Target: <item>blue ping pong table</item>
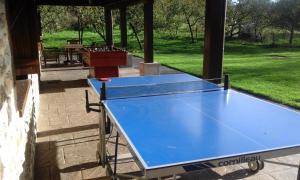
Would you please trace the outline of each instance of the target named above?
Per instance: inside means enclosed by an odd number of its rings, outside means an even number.
[[[231,165],[248,162],[250,170],[257,171],[263,168],[263,160],[271,158],[300,153],[300,113],[291,109],[274,104],[231,89],[225,89],[207,81],[185,74],[175,74],[171,75],[150,76],[138,77],[114,78],[105,83],[95,79],[88,79],[89,83],[101,100],[99,104],[102,115],[99,122],[100,126],[100,142],[98,150],[101,165],[107,164],[109,158],[106,154],[105,144],[104,140],[108,125],[112,124],[117,131],[114,164],[111,171],[113,177],[117,177],[118,145],[118,138],[121,134],[128,143],[128,148],[142,172],[142,177],[148,179],[192,172],[200,169]]]

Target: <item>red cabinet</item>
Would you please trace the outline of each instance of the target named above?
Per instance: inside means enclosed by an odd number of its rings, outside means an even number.
[[[93,77],[97,78],[118,77],[119,75],[119,66],[125,66],[127,63],[127,51],[121,50],[111,50],[113,51],[105,50],[91,50],[86,50],[83,54],[83,58],[85,62],[88,66],[92,67],[90,70],[90,76]]]

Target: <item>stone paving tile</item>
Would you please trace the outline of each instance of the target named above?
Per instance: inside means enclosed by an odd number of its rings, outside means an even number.
[[[39,117],[39,123],[37,123],[37,127],[38,131],[45,131],[49,130],[50,126],[49,128],[49,116],[45,114],[40,114]]]
[[[281,179],[288,180],[299,180],[300,178],[299,174],[298,176],[299,170],[297,171],[293,169],[290,169],[288,170],[277,172],[276,171],[272,173],[270,173],[270,177],[271,176],[274,178],[272,179],[281,180]]]
[[[63,180],[73,180],[82,179],[82,176],[81,171],[75,171],[75,172],[71,170],[73,172],[61,173],[60,174],[60,179]]]
[[[109,179],[106,175],[106,170],[97,165],[95,156],[97,143],[99,139],[98,134],[98,126],[99,114],[94,112],[87,114],[85,111],[85,100],[84,91],[88,89],[89,97],[91,102],[98,102],[99,100],[96,94],[88,86],[85,79],[88,73],[88,70],[77,67],[72,70],[71,68],[64,71],[60,69],[53,71],[48,70],[42,73],[42,77],[40,101],[40,113],[37,125],[38,136],[36,147],[36,156],[35,179],[48,179],[55,180],[68,179],[73,180],[90,179]],[[300,160],[300,155],[294,155],[285,157],[272,159],[265,162],[265,169],[255,174],[249,172],[247,164],[238,165],[218,168],[204,170],[195,174],[178,176],[178,179],[196,180],[217,179],[273,180],[281,179],[285,180],[300,179],[298,176],[298,167]],[[123,163],[117,167],[119,172],[128,172],[138,170],[137,164],[129,161],[129,163]],[[134,76],[138,75],[138,70],[126,67],[121,69],[120,75],[124,76]],[[121,136],[119,150],[120,154],[124,154],[129,153],[125,140]],[[114,152],[115,131],[113,132],[108,143],[108,150],[112,155]],[[163,67],[161,69],[163,73],[178,73],[178,71]],[[135,68],[141,59],[135,58]]]
[[[59,160],[62,162],[59,162],[58,167],[60,168],[64,168],[78,165],[79,163],[80,165],[79,157],[80,155],[78,154],[77,147],[76,145],[71,145],[63,147],[62,147],[60,152],[62,156],[60,157],[63,157]],[[62,170],[63,172],[63,169]]]
[[[300,162],[300,154],[295,154],[297,155],[291,156],[281,157],[277,158],[282,164],[283,165],[289,166],[292,167],[298,167],[298,166]]]
[[[42,150],[40,151],[49,150],[50,148],[50,141],[49,136],[45,137],[41,137],[37,138],[36,143],[37,143],[36,146],[37,150]]]
[[[58,152],[60,150],[55,149],[43,150],[41,150],[37,148],[37,150],[35,160],[35,170],[36,172],[40,172],[40,169],[47,168],[47,170],[49,170],[50,175],[51,173],[51,169],[52,167],[56,167],[57,162],[58,163],[61,156],[60,155]],[[38,179],[37,177],[36,179]]]
[[[273,177],[268,174],[260,174],[256,175],[250,176],[246,178],[244,179],[246,180],[275,180]]]
[[[103,180],[104,180],[103,176],[104,177],[106,176],[106,172],[105,169],[99,166],[95,166],[97,167],[93,167],[84,169],[81,170],[82,174],[82,178],[83,180],[94,179],[99,179],[103,178]]]
[[[128,68],[122,68],[122,70],[120,72],[120,76],[125,77],[135,76],[139,76],[139,70],[138,69]]]
[[[35,179],[40,180],[51,180],[51,170],[50,166],[45,166],[47,167],[39,167],[35,168]]]
[[[60,180],[61,179],[60,176],[60,172],[57,166],[56,165],[52,165],[50,168],[51,180]]]
[[[37,164],[37,165],[38,168],[42,168],[51,166],[52,162],[53,159],[48,158],[52,156],[51,153],[51,151],[49,150],[46,151],[38,151],[36,152],[36,156],[35,160]]]
[[[264,172],[267,173],[272,173],[276,171],[277,172],[278,172],[290,169],[291,168],[290,164],[286,164],[281,162],[278,158],[273,158],[275,159],[270,159],[265,161],[265,165]],[[298,163],[297,167],[298,169],[298,165],[299,165]],[[290,156],[293,157],[295,156]],[[290,161],[285,161],[288,162]]]
[[[66,114],[60,114],[59,112],[57,113],[50,116],[52,117],[49,117],[49,126],[52,127],[59,129],[60,128],[68,127],[70,123],[69,122],[69,116]]]
[[[82,131],[74,133],[73,132],[74,142],[77,143],[82,143],[95,141],[98,142],[99,140],[99,133],[98,129],[93,129],[95,130]]]
[[[61,146],[65,146],[67,145],[74,144],[74,141],[72,133],[65,133],[63,134],[51,135],[50,137],[50,141],[54,142],[56,143],[52,143],[52,146],[51,144],[50,148],[55,149]]]

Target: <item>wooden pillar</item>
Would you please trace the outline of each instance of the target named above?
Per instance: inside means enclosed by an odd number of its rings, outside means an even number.
[[[41,13],[38,9],[37,11],[37,27],[38,35],[37,39],[38,37],[38,42],[40,42],[41,41],[42,31],[41,17]]]
[[[144,62],[147,63],[153,63],[153,0],[145,0],[144,3]]]
[[[38,17],[37,8],[36,4],[34,0],[23,1],[15,0],[6,1],[7,15],[8,26],[10,35],[10,40],[12,52],[12,56],[14,61],[15,73],[18,79],[22,79],[28,75],[28,74],[32,74],[39,73],[38,44],[39,40]]]
[[[106,7],[104,10],[105,16],[105,22],[106,38],[106,44],[109,49],[112,49],[113,47],[113,34],[112,17],[112,11],[111,9]]]
[[[123,48],[127,48],[127,25],[126,10],[126,6],[122,7],[120,9],[120,23],[121,39],[121,47]]]
[[[205,24],[205,33],[204,54],[203,71],[203,75],[205,79],[218,78],[222,78],[223,68],[224,45],[224,38],[226,11],[226,0],[206,0]],[[220,82],[219,80],[215,82]]]

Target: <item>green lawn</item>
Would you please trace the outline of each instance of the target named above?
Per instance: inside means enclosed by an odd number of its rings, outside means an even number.
[[[224,72],[230,75],[231,81],[233,87],[256,95],[300,109],[300,35],[297,34],[295,41],[296,46],[292,48],[282,45],[274,48],[258,43],[252,43],[240,41],[227,41],[225,47]],[[200,77],[202,73],[203,45],[203,39],[199,38],[197,43],[193,44],[189,42],[188,36],[182,36],[175,39],[171,39],[157,33],[155,39],[155,60],[163,64]],[[45,35],[44,40],[46,47],[62,47],[66,40],[78,37],[76,32],[65,31],[58,33]],[[88,45],[95,41],[100,42],[100,37],[96,34],[89,32],[84,34],[85,39],[84,44]],[[138,50],[136,42],[132,36],[129,36],[129,49],[136,54],[142,56],[142,52]],[[120,38],[119,34],[115,34],[116,47]],[[279,42],[283,43],[289,41],[282,38]]]

